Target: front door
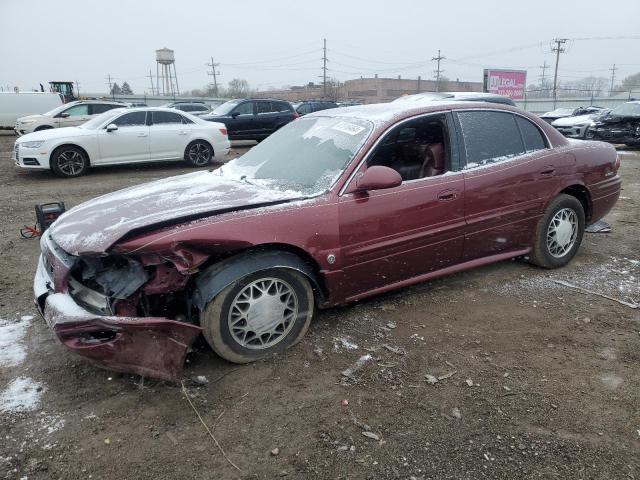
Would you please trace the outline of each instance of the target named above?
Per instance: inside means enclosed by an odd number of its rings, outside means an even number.
[[[254,102],[249,101],[242,103],[236,107],[234,109],[231,113],[231,117],[228,122],[225,122],[230,137],[251,135],[256,132],[256,116],[254,106]]]
[[[92,159],[92,164],[110,164],[148,161],[150,158],[150,149],[149,138],[150,128],[147,124],[146,118],[147,112],[143,111],[137,111],[124,114],[113,120],[110,124],[115,124],[118,128],[110,132],[106,126],[99,130],[97,134],[100,153],[100,157],[96,159]]]
[[[55,120],[57,128],[76,126],[83,124],[90,119],[89,104],[79,104],[71,107],[56,115]]]
[[[433,114],[402,123],[384,136],[352,181],[369,166],[380,165],[396,169],[401,175],[404,183],[394,188],[364,192],[347,193],[341,196],[339,206],[341,255],[346,287],[349,292],[362,292],[389,285],[450,266],[460,261],[463,249],[465,225],[464,216],[464,180],[462,172],[454,172],[452,158],[457,155],[451,142],[446,114]]]

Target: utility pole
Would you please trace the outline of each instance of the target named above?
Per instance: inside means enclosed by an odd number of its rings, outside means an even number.
[[[415,93],[421,93],[421,76],[418,76],[417,85],[417,92]]]
[[[112,87],[111,76],[109,73],[108,75],[106,78],[106,79],[108,83],[108,93],[113,96],[111,97],[114,98],[112,92]]]
[[[609,96],[611,96],[613,91],[615,78],[615,73],[617,69],[616,65],[614,63],[613,66],[610,70],[612,72],[611,75],[611,84],[609,94]]]
[[[553,94],[553,105],[554,109],[556,108],[557,98],[557,84],[558,70],[560,54],[566,51],[563,45],[569,40],[566,38],[557,38],[552,41],[557,45],[554,47],[552,47],[551,51],[556,53],[556,59],[554,75]]]
[[[543,65],[538,68],[541,68],[542,69],[541,80],[541,87],[543,90],[545,89],[546,69],[550,68],[549,67],[546,62],[546,59],[543,63]]]
[[[76,87],[76,97],[79,98],[80,96],[79,80],[78,82],[76,79],[75,83]]]
[[[151,94],[152,96],[155,95],[154,85],[153,81],[153,77],[151,69],[150,69],[148,77],[150,79],[151,89]]]
[[[440,68],[440,62],[446,58],[441,55],[441,52],[439,48],[438,52],[438,56],[431,59],[433,61],[437,61],[437,69],[435,70],[436,76],[436,92],[440,92],[440,77],[443,72]]]
[[[213,76],[214,94],[217,98],[218,94],[218,89],[217,76],[221,73],[216,71],[216,69],[219,65],[219,63],[215,63],[213,59],[213,57],[211,57],[211,63],[206,65],[211,67],[211,72],[207,72],[208,74]]]
[[[326,100],[327,94],[327,50],[326,46],[327,46],[326,38],[324,38],[323,41],[323,98],[325,98]]]

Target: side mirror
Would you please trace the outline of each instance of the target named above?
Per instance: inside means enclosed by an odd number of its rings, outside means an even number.
[[[361,176],[357,177],[354,187],[349,189],[350,193],[357,191],[362,192],[372,190],[376,190],[392,188],[399,186],[402,182],[402,178],[396,170],[383,166],[373,166],[368,168]]]
[[[66,118],[70,116],[70,114],[66,112],[65,112],[58,114],[58,117],[61,118]]]
[[[106,131],[109,132],[115,131],[118,130],[118,126],[116,124],[112,123],[106,127]]]
[[[240,115],[240,113],[238,112],[233,112],[232,114],[231,112],[231,117],[235,119],[236,117]]]

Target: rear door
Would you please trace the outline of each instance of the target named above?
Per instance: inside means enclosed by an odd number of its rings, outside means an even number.
[[[184,153],[189,139],[190,125],[186,124],[186,118],[182,115],[176,112],[160,111],[150,111],[151,117],[151,124],[149,128],[149,138],[150,160],[157,160],[180,159],[184,157]]]
[[[259,100],[255,102],[256,104],[256,111],[257,115],[256,117],[257,133],[267,136],[273,132],[278,119],[277,110],[274,106],[275,102],[263,100]]]
[[[149,140],[149,127],[146,120],[147,111],[137,111],[122,114],[111,122],[116,125],[119,129],[109,132],[105,126],[97,132],[98,143],[100,151],[100,157],[96,159],[92,159],[92,164],[124,163],[148,161],[150,159]]]
[[[568,165],[576,160],[569,154],[564,154],[560,160],[549,147],[548,141],[539,128],[527,118],[507,111],[473,109],[455,113],[460,139],[460,146],[465,183],[465,213],[467,228],[465,239],[464,261],[526,248],[531,245],[537,224],[547,202],[558,186],[563,164]]]

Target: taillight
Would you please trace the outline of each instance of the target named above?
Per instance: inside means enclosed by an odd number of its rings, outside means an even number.
[[[223,128],[219,129],[220,133],[224,136],[227,136],[228,134],[228,132],[226,128]]]
[[[294,111],[293,114],[293,118],[296,119],[300,117],[300,114],[296,111]]]

